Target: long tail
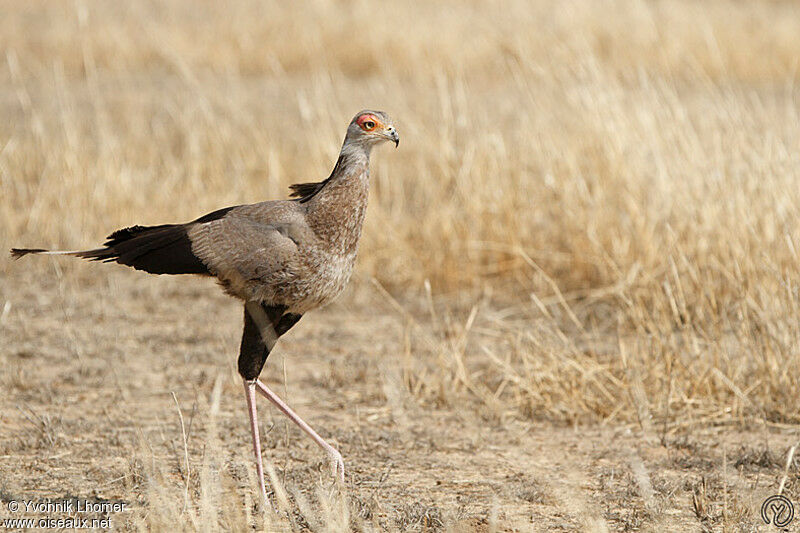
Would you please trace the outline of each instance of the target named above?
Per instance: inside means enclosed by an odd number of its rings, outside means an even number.
[[[10,251],[10,252],[13,259],[18,259],[26,255],[31,254],[56,255],[75,255],[81,252],[75,251],[52,251],[44,249],[13,248]]]
[[[11,255],[15,260],[29,254],[58,255],[67,255],[95,261],[115,262],[154,274],[210,274],[208,268],[191,252],[191,244],[185,224],[172,224],[157,226],[134,226],[116,231],[109,236],[103,247],[90,250],[68,251],[52,251],[44,249],[12,248]]]

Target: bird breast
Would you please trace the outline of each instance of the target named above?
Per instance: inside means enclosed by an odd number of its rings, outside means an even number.
[[[304,270],[312,275],[298,277],[292,280],[291,297],[284,300],[289,308],[288,312],[300,314],[327,305],[342,293],[351,278],[356,258],[356,249],[347,254],[333,253],[317,247],[304,252]]]

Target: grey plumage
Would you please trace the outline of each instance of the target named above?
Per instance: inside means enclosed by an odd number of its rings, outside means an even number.
[[[331,457],[343,481],[344,471],[341,455],[318,435],[257,378],[276,340],[297,323],[304,313],[328,303],[343,291],[352,274],[366,209],[369,186],[369,158],[372,147],[383,141],[399,143],[399,137],[388,116],[380,111],[361,111],[349,124],[340,154],[330,176],[319,182],[291,185],[293,199],[269,201],[220,209],[187,223],[152,226],[134,226],[114,231],[101,248],[73,251],[15,248],[10,252],[16,260],[28,254],[68,255],[96,261],[115,262],[155,274],[196,274],[216,277],[227,293],[245,302],[245,323],[239,355],[239,371],[244,381],[262,496],[266,499],[254,396],[259,391],[311,436]]]

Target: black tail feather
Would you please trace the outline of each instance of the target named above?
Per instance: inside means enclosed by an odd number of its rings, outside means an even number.
[[[70,255],[94,261],[115,262],[154,274],[210,274],[208,268],[192,252],[187,225],[177,224],[178,225],[142,226],[134,226],[118,230],[109,235],[103,247],[91,250],[68,252],[53,252],[43,249],[12,249],[11,254],[14,259],[18,259],[28,254],[44,253]]]
[[[110,235],[103,248],[81,252],[75,255],[90,260],[108,262],[115,262],[154,274],[210,274],[208,268],[192,253],[186,225],[135,226],[118,230]]]
[[[12,258],[16,260],[26,255],[31,254],[35,254],[49,251],[45,249],[38,249],[16,248],[12,248],[10,251]]]
[[[95,261],[115,262],[154,274],[211,274],[208,268],[192,251],[192,244],[187,231],[195,224],[207,223],[222,218],[229,212],[239,206],[233,206],[214,211],[186,224],[171,224],[152,226],[137,225],[117,230],[108,236],[102,248],[80,251],[51,251],[44,249],[13,248],[10,253],[15,260],[29,254],[42,253],[56,255],[69,255]]]

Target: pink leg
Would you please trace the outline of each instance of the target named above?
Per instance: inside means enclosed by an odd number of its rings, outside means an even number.
[[[293,422],[298,426],[316,442],[329,456],[333,468],[334,474],[340,482],[344,483],[344,467],[342,455],[321,437],[284,402],[280,398],[257,378],[254,383],[258,391],[270,401]],[[259,467],[261,461],[260,454],[257,454]],[[251,414],[255,414],[255,409],[251,408]],[[254,439],[258,439],[257,432],[254,435]],[[262,477],[262,489],[263,487],[263,475]]]
[[[258,421],[256,405],[256,382],[244,379],[243,381],[246,394],[253,445],[256,461],[257,474],[259,479],[259,484],[264,506],[269,506],[265,487],[264,472],[261,454],[261,449],[258,425]]]

